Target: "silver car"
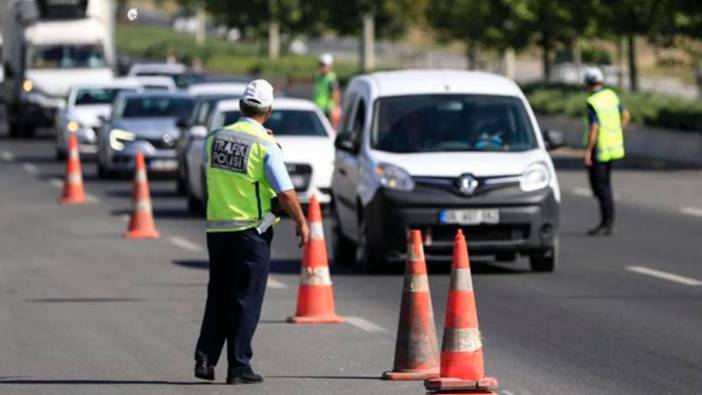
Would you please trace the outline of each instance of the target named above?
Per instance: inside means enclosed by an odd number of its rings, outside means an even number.
[[[180,132],[176,125],[178,120],[188,116],[192,112],[193,100],[188,94],[160,92],[136,93],[121,94],[117,97],[111,117],[107,119],[99,134],[98,165],[98,176],[107,178],[117,173],[133,171],[137,152],[142,151],[146,160],[147,170],[155,172],[176,172],[177,164],[175,148]]]
[[[67,141],[70,134],[75,133],[79,141],[80,153],[85,154],[95,154],[97,150],[97,136],[101,123],[100,118],[108,116],[112,109],[112,105],[117,95],[122,92],[141,92],[142,88],[135,80],[115,80],[105,83],[80,84],[72,87],[69,93],[66,109],[57,113],[55,125],[56,133],[56,155],[58,159],[65,159],[67,152]]]

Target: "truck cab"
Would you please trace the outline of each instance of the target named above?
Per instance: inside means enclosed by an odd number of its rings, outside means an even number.
[[[3,50],[5,78],[3,85],[3,96],[8,109],[11,136],[32,135],[36,128],[53,126],[57,112],[65,108],[67,95],[72,85],[79,83],[83,84],[109,82],[113,77],[113,66],[115,61],[113,33],[114,27],[114,8],[111,0],[10,0],[5,3],[3,31],[6,45]],[[34,17],[23,20],[18,15],[20,11],[34,13]]]

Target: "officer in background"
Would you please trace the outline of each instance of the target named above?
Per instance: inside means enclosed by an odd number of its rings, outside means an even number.
[[[214,370],[226,339],[228,366],[227,384],[257,383],[263,381],[263,377],[253,372],[250,363],[252,356],[252,338],[259,320],[270,264],[270,248],[273,235],[271,226],[277,219],[274,213],[274,200],[294,219],[301,246],[309,240],[309,229],[284,163],[282,153],[274,138],[262,125],[271,115],[273,100],[273,88],[266,80],[255,80],[248,85],[240,101],[241,118],[233,125],[212,132],[208,135],[205,147],[206,153],[208,199],[207,204],[207,243],[209,255],[209,280],[205,312],[195,354],[195,377],[214,381]]]
[[[332,70],[333,62],[333,58],[331,54],[324,54],[319,57],[319,71],[315,76],[314,82],[313,101],[324,113],[330,121],[333,127],[337,129],[340,119],[340,106],[341,96],[338,81],[336,75]]]
[[[596,227],[588,231],[588,235],[593,236],[601,235],[610,236],[614,231],[615,210],[611,180],[612,165],[614,161],[621,159],[625,156],[623,129],[629,124],[630,114],[624,107],[616,93],[610,89],[603,88],[604,78],[602,71],[598,68],[593,67],[586,70],[584,80],[586,86],[590,94],[587,99],[587,116],[584,137],[585,148],[584,163],[588,170],[590,184],[594,195],[599,203],[601,215],[601,221]]]

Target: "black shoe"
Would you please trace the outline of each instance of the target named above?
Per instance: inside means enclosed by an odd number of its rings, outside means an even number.
[[[589,236],[610,236],[614,233],[614,229],[612,225],[604,225],[602,224],[588,231],[587,234]]]
[[[211,381],[215,380],[215,366],[211,365],[205,361],[196,361],[195,365],[194,372],[195,377],[202,379]]]
[[[253,372],[245,372],[241,373],[232,374],[228,375],[226,382],[228,384],[251,384],[260,383],[264,381],[264,377],[260,375]]]

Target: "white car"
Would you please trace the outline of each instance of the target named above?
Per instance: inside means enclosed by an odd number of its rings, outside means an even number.
[[[165,76],[135,76],[130,78],[134,80],[143,87],[145,91],[158,91],[175,92],[177,89],[176,85],[173,79],[169,77]]]
[[[225,81],[207,81],[205,82],[199,82],[191,84],[188,88],[187,91],[190,95],[195,96],[228,95],[241,96],[246,88],[247,84],[246,82]]]
[[[110,82],[73,85],[68,94],[67,107],[57,113],[55,121],[56,139],[56,155],[58,159],[65,159],[67,152],[67,144],[68,136],[72,133],[76,133],[79,143],[80,153],[95,154],[97,150],[97,135],[103,119],[110,114],[114,100],[120,92],[141,92],[142,88],[137,81],[129,79],[116,79]]]
[[[324,115],[311,101],[299,99],[282,98],[274,100],[272,116],[264,126],[272,130],[283,151],[284,158],[292,181],[302,203],[308,202],[315,193],[320,203],[328,205],[331,201],[330,185],[333,170],[334,150],[333,142],[334,131]],[[198,138],[192,142],[187,152],[188,180],[187,184],[188,206],[194,212],[200,211],[205,200],[206,193],[205,189],[204,138]],[[208,120],[208,130],[212,131],[234,123],[240,118],[239,100],[227,100],[218,103],[217,107]]]
[[[191,84],[199,81],[205,77],[201,74],[195,73],[187,68],[185,65],[178,63],[138,63],[131,66],[127,76],[130,77],[138,77],[157,76],[168,77],[172,79],[178,89],[182,89],[186,88]]]
[[[358,76],[351,81],[345,93],[343,117],[336,142],[336,160],[332,186],[338,225],[335,232],[337,260],[355,256],[358,264],[370,268],[377,268],[387,263],[404,261],[406,252],[406,236],[409,229],[421,230],[424,237],[424,248],[428,259],[450,258],[455,234],[459,228],[468,237],[471,254],[493,256],[502,261],[513,261],[517,254],[528,255],[533,271],[553,271],[557,263],[560,192],[553,164],[547,150],[556,146],[562,135],[556,132],[542,133],[526,98],[513,81],[494,74],[443,70],[409,70]]]

